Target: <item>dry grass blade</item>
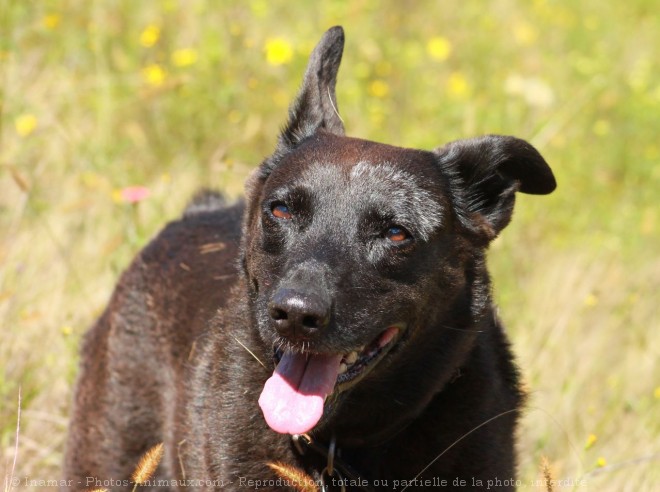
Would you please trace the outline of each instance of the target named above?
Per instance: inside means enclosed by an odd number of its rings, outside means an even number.
[[[318,492],[319,488],[313,478],[308,475],[304,472],[290,465],[279,462],[268,463],[269,468],[275,472],[279,477],[287,481],[290,486],[295,490],[299,492]]]
[[[214,243],[209,243],[202,245],[199,249],[200,253],[204,255],[205,254],[222,251],[226,248],[226,244],[223,242],[216,242]]]
[[[238,344],[243,348],[265,369],[267,369],[263,362],[259,359],[255,353],[248,348],[248,347],[235,337],[233,337]]]
[[[150,479],[156,470],[163,456],[164,449],[163,448],[163,442],[154,446],[143,455],[137,467],[133,473],[131,478],[135,484],[134,490],[139,485]]]
[[[19,445],[20,428],[21,410],[22,395],[21,394],[21,388],[19,385],[18,394],[18,399],[17,420],[15,437],[14,454],[12,465],[11,469],[9,473],[5,478],[5,491],[9,492],[15,487],[15,482],[14,475],[17,461]]]
[[[12,178],[21,191],[25,193],[30,193],[31,186],[26,177],[16,169],[13,167],[9,168]]]
[[[553,477],[550,466],[550,462],[544,455],[541,460],[541,469],[544,480],[547,488],[547,492],[553,492],[554,489],[553,484]]]

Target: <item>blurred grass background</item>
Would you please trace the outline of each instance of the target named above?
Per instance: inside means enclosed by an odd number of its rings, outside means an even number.
[[[554,169],[560,186],[551,197],[520,197],[514,222],[493,245],[490,257],[498,299],[530,391],[530,403],[520,431],[520,478],[527,483],[540,477],[540,457],[547,456],[556,479],[585,479],[590,491],[660,491],[660,343],[658,316],[660,300],[660,25],[658,0],[605,1],[599,0],[390,1],[362,0],[318,2],[162,0],[54,1],[0,0],[0,467],[11,468],[14,452],[18,388],[22,389],[22,420],[15,477],[58,479],[80,337],[102,309],[121,270],[166,221],[176,218],[197,187],[215,187],[239,197],[246,174],[271,152],[311,50],[325,28],[342,23],[348,39],[338,85],[339,106],[349,134],[402,146],[432,148],[454,139],[486,133],[512,134],[533,141]],[[149,195],[132,204],[127,189],[133,185]]]

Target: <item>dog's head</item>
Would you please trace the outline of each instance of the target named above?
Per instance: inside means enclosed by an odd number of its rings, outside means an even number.
[[[451,372],[474,338],[470,331],[489,308],[488,279],[483,264],[483,251],[511,218],[516,191],[543,195],[555,189],[554,175],[540,154],[528,143],[512,137],[490,136],[454,142],[432,151],[406,149],[346,137],[335,96],[335,85],[344,43],[343,29],[336,27],[329,30],[312,53],[299,96],[290,108],[288,124],[281,134],[275,154],[266,159],[249,183],[242,260],[249,288],[251,306],[261,339],[271,349],[278,368],[266,384],[259,403],[271,428],[282,433],[302,433],[314,428],[325,413],[327,424],[352,392],[388,385],[394,375],[404,372],[412,385],[416,368],[409,360],[413,351],[426,369]],[[443,322],[467,329],[467,334],[444,331]],[[373,391],[384,396],[395,389]],[[422,401],[428,395],[416,395],[410,398]]]

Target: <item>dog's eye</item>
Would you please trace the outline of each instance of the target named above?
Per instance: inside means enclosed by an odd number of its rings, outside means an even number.
[[[411,237],[407,230],[401,227],[397,226],[392,226],[386,230],[384,236],[389,240],[393,242],[398,243],[405,241]]]
[[[281,203],[274,203],[271,208],[271,212],[273,216],[279,219],[289,220],[292,219],[292,215],[289,209],[285,204]]]

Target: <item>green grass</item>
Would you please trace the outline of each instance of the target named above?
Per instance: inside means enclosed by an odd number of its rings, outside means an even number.
[[[560,188],[550,197],[520,197],[514,222],[492,246],[491,261],[498,299],[532,396],[520,434],[520,478],[527,482],[539,478],[541,457],[547,455],[556,479],[585,477],[592,491],[656,490],[660,483],[660,346],[658,306],[660,302],[660,139],[660,29],[658,0],[616,2],[559,0],[436,2],[380,2],[364,0],[311,3],[252,1],[115,1],[97,2],[0,0],[0,464],[12,463],[19,385],[24,398],[16,477],[58,478],[80,337],[102,309],[119,274],[142,245],[179,212],[198,186],[212,186],[240,196],[243,179],[272,149],[314,43],[328,26],[343,23],[348,40],[338,87],[339,106],[350,135],[411,147],[433,148],[449,140],[486,133],[514,134],[536,144],[556,172]],[[130,185],[147,186],[151,197],[135,206],[119,201],[118,191]],[[275,53],[284,63],[269,62],[264,47],[281,38]]]

